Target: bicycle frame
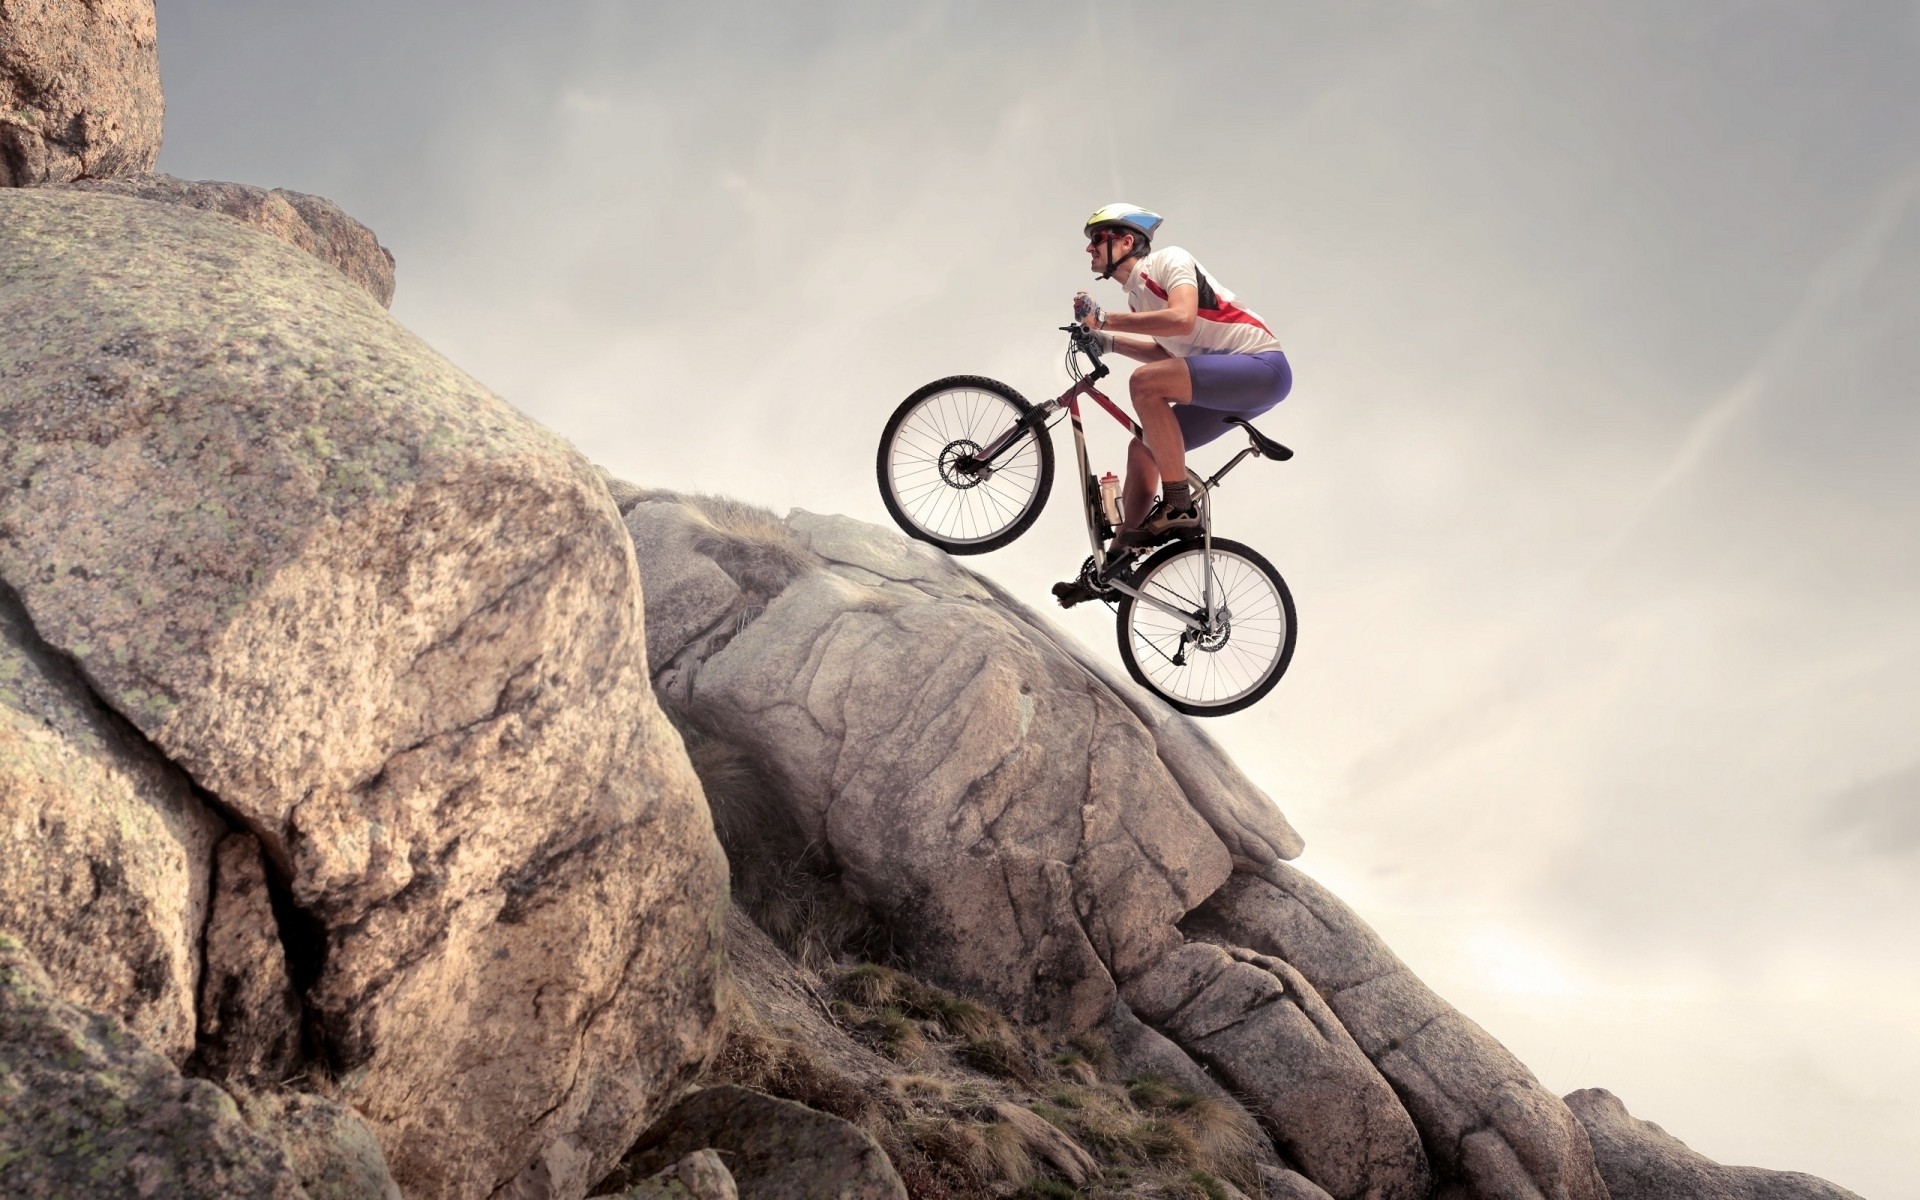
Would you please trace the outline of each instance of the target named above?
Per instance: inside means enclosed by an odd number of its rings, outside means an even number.
[[[1096,571],[1103,571],[1110,561],[1101,533],[1105,518],[1088,456],[1080,399],[1089,396],[1136,438],[1144,438],[1143,429],[1096,386],[1111,371],[1097,355],[1088,354],[1095,367],[1055,398],[1037,406],[1020,422],[978,452],[973,459],[986,469],[1025,435],[1044,436],[1057,412],[1069,413],[1075,440],[1076,460],[1082,484],[1082,502]],[[1165,613],[1196,633],[1209,632],[1214,615],[1210,494],[1224,476],[1255,450],[1250,447],[1234,457],[1211,478],[1203,480],[1189,469],[1188,477],[1202,521],[1203,556],[1207,564],[1203,586],[1203,608],[1201,617],[1182,611],[1118,578],[1106,586]]]

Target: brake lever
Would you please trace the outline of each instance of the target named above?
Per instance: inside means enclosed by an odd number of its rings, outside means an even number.
[[[1062,332],[1068,332],[1075,349],[1085,354],[1098,366],[1102,357],[1098,341],[1085,326],[1077,323],[1066,326],[1058,327]]]

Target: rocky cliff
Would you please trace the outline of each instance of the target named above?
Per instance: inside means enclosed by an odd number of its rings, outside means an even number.
[[[1160,1195],[1374,1198],[1838,1197],[1821,1180],[1709,1163],[1597,1090],[1556,1098],[1510,1053],[1418,981],[1356,914],[1293,865],[1303,841],[1272,800],[1193,724],[1137,689],[990,581],[897,534],[847,519],[664,493],[613,480],[414,338],[388,315],[394,263],[369,230],[314,196],[148,175],[159,132],[150,4],[0,3],[0,184],[0,228],[0,1061],[0,1195],[388,1197]]]

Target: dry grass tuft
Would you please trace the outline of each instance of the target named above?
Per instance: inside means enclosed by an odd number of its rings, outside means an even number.
[[[893,1060],[911,1065],[927,1062],[931,1048],[919,1024],[896,1008],[888,1007],[874,1011],[857,1028],[869,1035],[876,1048]]]
[[[994,1178],[1017,1184],[1024,1184],[1032,1181],[1037,1172],[1033,1149],[1027,1137],[1020,1129],[1008,1122],[997,1120],[980,1128],[979,1135],[985,1162]]]
[[[1245,1110],[1218,1099],[1195,1094],[1150,1074],[1129,1080],[1125,1091],[1131,1103],[1150,1118],[1161,1144],[1168,1148],[1161,1157],[1184,1163],[1200,1173],[1224,1178],[1244,1187],[1258,1185],[1257,1153],[1266,1143],[1265,1136]]]
[[[896,1094],[908,1099],[923,1101],[944,1102],[952,1097],[955,1089],[949,1081],[933,1076],[911,1074],[889,1078],[888,1085]]]
[[[702,1075],[704,1084],[733,1083],[797,1102],[863,1126],[885,1122],[891,1115],[878,1096],[813,1053],[804,1043],[773,1034],[744,1012],[737,1009],[722,1049]]]
[[[699,512],[712,525],[712,532],[696,537],[693,548],[712,559],[751,597],[762,603],[781,593],[792,581],[822,562],[773,512],[729,497],[707,494],[680,496],[681,501]]]
[[[1030,1086],[1037,1083],[1038,1079],[1025,1049],[1015,1037],[1000,1037],[974,1038],[966,1041],[956,1054],[959,1060],[973,1069],[994,1077],[1015,1081]]]
[[[1057,1048],[1049,1060],[1054,1068],[1075,1082],[1086,1085],[1112,1080],[1117,1067],[1117,1060],[1108,1039],[1096,1032],[1088,1031],[1073,1036],[1064,1046]]]
[[[715,830],[729,861],[733,900],[798,963],[817,972],[845,957],[875,957],[885,954],[887,937],[868,911],[847,897],[827,856],[801,833],[786,804],[784,786],[752,754],[702,723],[667,696],[659,696],[662,708],[681,735],[690,761],[703,786]]]
[[[866,1008],[893,1007],[911,1016],[937,1024],[943,1033],[961,1038],[1013,1040],[1014,1034],[1005,1018],[982,1005],[916,979],[906,973],[867,962],[833,978],[834,993],[851,1004]]]

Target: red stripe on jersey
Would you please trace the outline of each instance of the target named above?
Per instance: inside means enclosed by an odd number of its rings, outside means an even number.
[[[1218,310],[1201,310],[1197,315],[1202,319],[1228,323],[1252,324],[1272,336],[1272,331],[1261,321],[1251,314],[1226,301],[1221,301]]]
[[[1272,335],[1272,331],[1254,316],[1230,302],[1221,300],[1217,309],[1210,310],[1202,309],[1197,311],[1198,318],[1222,323],[1236,323],[1253,325]],[[1153,294],[1164,301],[1168,299],[1168,291],[1143,274],[1142,280]]]

